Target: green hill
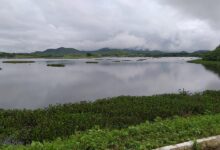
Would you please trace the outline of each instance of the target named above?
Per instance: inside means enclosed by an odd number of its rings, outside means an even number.
[[[73,48],[69,48],[59,47],[61,48],[53,49],[48,49],[44,51],[38,51],[30,53],[0,53],[0,58],[77,58],[96,57],[189,57],[193,56],[197,57],[201,57],[208,52],[205,50],[201,50],[193,52],[192,53],[184,51],[178,52],[172,52],[156,50],[140,49],[127,49],[107,48],[103,48],[98,50],[88,51],[81,51]]]
[[[220,61],[220,45],[213,51],[211,51],[206,54],[203,58],[204,60],[213,61]]]
[[[66,55],[74,55],[72,54],[78,55],[83,53],[83,52],[73,48],[69,48],[59,47],[61,48],[53,49],[48,49],[44,51],[38,51],[30,54],[35,55],[47,56],[62,57]]]
[[[168,53],[160,51],[138,50],[125,49],[109,48],[104,48],[92,51],[80,51],[73,48],[68,48],[60,47],[62,48],[54,49],[48,49],[44,51],[31,53],[36,55],[59,56],[71,56],[76,55],[87,56],[104,57],[121,57],[126,56],[130,57],[135,56],[133,57],[141,56],[139,57],[148,56],[159,56],[166,55],[166,54],[170,55],[172,53]]]
[[[44,56],[59,57],[76,57],[74,56],[83,57],[172,57],[191,56],[199,56],[207,52],[207,51],[200,50],[202,51],[196,51],[192,53],[187,52],[183,51],[179,52],[169,52],[157,50],[142,50],[126,49],[108,48],[104,48],[92,51],[83,51],[77,50],[73,48],[68,48],[60,47],[62,48],[54,49],[49,49],[44,51],[31,53],[33,54],[32,55]]]

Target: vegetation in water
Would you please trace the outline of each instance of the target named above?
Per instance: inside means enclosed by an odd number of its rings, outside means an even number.
[[[193,115],[204,114],[213,114],[220,113],[220,91],[207,91],[203,93],[191,94],[182,91],[180,94],[169,94],[154,96],[146,96],[140,97],[128,96],[124,96],[94,101],[96,102],[83,102],[79,103],[50,106],[48,108],[31,110],[23,109],[25,110],[8,110],[0,109],[0,143],[22,143],[27,144],[36,141],[52,140],[59,137],[63,138],[68,137],[79,131],[85,131],[98,126],[102,129],[119,129],[126,128],[131,125],[136,125],[148,121],[153,121],[158,117],[163,119],[172,117],[177,115],[185,117]]]
[[[29,61],[17,60],[14,60],[10,61],[3,61],[3,63],[10,63],[14,64],[21,63],[35,63],[35,61]]]
[[[145,59],[139,59],[136,61],[143,61],[147,59]]]
[[[94,61],[86,61],[86,63],[96,64],[100,62]]]
[[[47,64],[47,66],[52,67],[65,67],[65,64]]]
[[[96,60],[100,61],[105,59],[100,58],[96,58],[95,60]]]
[[[13,149],[22,150],[55,150],[101,150],[107,149],[118,150],[124,150],[128,149],[137,150],[149,150],[160,147],[168,145],[175,144],[191,140],[196,139],[212,136],[220,134],[220,113],[215,115],[194,116],[183,118],[179,117],[175,117],[168,119],[162,120],[158,118],[153,122],[146,122],[136,126],[129,126],[128,128],[120,129],[101,129],[98,127],[94,127],[93,129],[83,132],[78,132],[66,139],[57,138],[57,139],[51,142],[32,142],[32,144],[24,146],[25,145],[2,145],[0,149],[7,150],[15,150]],[[195,143],[193,148],[198,150],[199,146]]]

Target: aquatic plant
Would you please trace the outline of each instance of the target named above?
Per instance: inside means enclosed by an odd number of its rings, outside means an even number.
[[[86,61],[86,63],[90,63],[95,64],[100,63],[96,61]]]
[[[131,125],[136,125],[148,121],[154,122],[156,117],[160,117],[161,119],[170,118],[177,115],[185,117],[193,115],[204,114],[213,114],[220,113],[220,91],[205,91],[207,92],[187,95],[187,93],[182,94],[168,94],[153,96],[144,96],[140,97],[134,96],[122,96],[113,98],[98,100],[94,102],[87,102],[50,106],[46,108],[31,110],[8,110],[0,109],[0,144],[10,139],[11,143],[19,143],[17,142],[30,143],[36,141],[52,140],[61,137],[61,138],[68,137],[78,131],[86,131],[98,125],[100,128],[117,129],[125,128]]]
[[[65,64],[47,64],[47,66],[52,67],[65,67]]]
[[[3,61],[3,63],[10,63],[14,64],[21,63],[35,63],[35,61],[29,61],[17,60],[14,60],[10,61]]]

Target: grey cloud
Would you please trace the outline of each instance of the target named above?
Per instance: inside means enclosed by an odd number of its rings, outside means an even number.
[[[174,7],[186,15],[189,15],[196,18],[201,19],[205,21],[209,21],[211,24],[212,25],[219,29],[220,29],[220,15],[219,11],[220,1],[218,0],[163,0],[164,1],[160,0],[162,3],[163,4],[167,4],[173,7]]]
[[[14,51],[21,52],[39,50],[43,50],[49,48],[56,48],[61,46],[68,47],[72,47],[84,50],[92,50],[104,47],[123,48],[136,47],[177,51],[178,50],[186,50],[191,51],[199,49],[211,49],[219,44],[220,34],[217,26],[219,23],[219,15],[216,8],[220,2],[215,0],[208,4],[205,0],[200,1],[196,0],[198,5],[193,1],[185,0],[141,0],[137,1],[129,0],[76,0],[72,1],[62,0],[0,0],[0,50],[10,52]],[[212,12],[208,12],[210,8],[204,8],[203,5],[212,5]],[[204,9],[204,13],[199,12]]]

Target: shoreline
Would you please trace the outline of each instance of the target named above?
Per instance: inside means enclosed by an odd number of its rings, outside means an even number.
[[[218,61],[208,61],[200,59],[196,59],[196,60],[187,61],[190,63],[200,64],[207,65],[220,65],[220,62]]]

